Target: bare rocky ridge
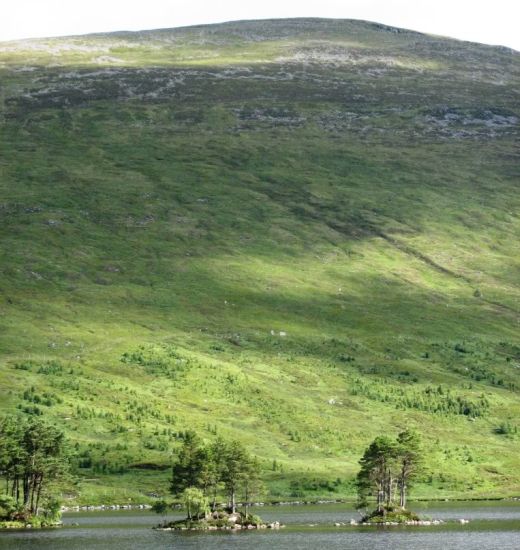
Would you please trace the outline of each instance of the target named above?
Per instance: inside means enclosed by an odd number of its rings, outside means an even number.
[[[99,101],[124,101],[167,102],[206,101],[226,97],[227,103],[239,102],[264,89],[257,98],[259,105],[245,117],[243,107],[230,106],[229,130],[253,130],[255,121],[262,127],[270,126],[294,128],[314,123],[331,132],[349,132],[363,135],[397,133],[414,138],[490,139],[518,133],[518,114],[487,104],[485,98],[499,87],[504,95],[513,94],[512,82],[519,76],[519,54],[507,50],[444,40],[441,48],[437,38],[371,23],[306,19],[231,23],[213,26],[44,40],[30,40],[0,45],[0,54],[49,55],[51,68],[42,69],[39,64],[22,66],[3,63],[7,70],[31,74],[31,86],[6,93],[7,116],[16,116],[17,110],[80,106]],[[293,101],[322,102],[320,110],[312,114],[298,112]],[[230,47],[242,43],[243,51],[229,63],[225,58]],[[259,60],[249,66],[247,48],[260,48]],[[147,67],[140,67],[136,61],[142,49],[152,60]],[[79,56],[86,67],[76,68],[67,60],[70,55]],[[424,113],[424,103],[437,105],[433,111]],[[479,87],[480,93],[467,95],[465,89]],[[290,106],[292,116],[282,116]],[[261,106],[263,99],[274,107]],[[341,109],[331,105],[337,102],[343,104]],[[157,65],[153,66],[153,56],[157,56]],[[182,53],[192,47],[190,55]]]

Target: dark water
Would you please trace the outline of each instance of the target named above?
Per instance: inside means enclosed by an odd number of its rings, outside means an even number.
[[[438,526],[393,527],[377,528],[343,526],[335,527],[336,522],[348,523],[351,518],[357,518],[357,513],[346,505],[334,505],[260,508],[258,512],[266,520],[277,520],[288,526],[280,531],[216,532],[207,533],[154,531],[150,528],[163,518],[147,512],[90,512],[64,515],[64,528],[39,531],[9,531],[0,533],[0,550],[93,550],[182,549],[219,550],[224,549],[285,550],[370,549],[393,550],[520,550],[520,502],[496,503],[453,503],[417,504],[413,507],[423,515],[447,522]],[[469,524],[461,525],[456,521],[462,518],[470,520]]]

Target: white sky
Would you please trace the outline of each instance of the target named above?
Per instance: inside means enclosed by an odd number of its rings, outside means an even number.
[[[364,19],[425,32],[484,43],[505,45],[520,50],[520,0],[514,0],[262,0],[40,0],[1,0],[0,19],[0,41],[32,37],[56,36],[125,30],[134,30],[162,28],[245,19],[257,19],[306,16],[319,17]]]

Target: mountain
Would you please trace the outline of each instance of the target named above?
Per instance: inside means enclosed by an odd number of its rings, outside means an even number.
[[[519,424],[520,402],[520,204],[519,181],[520,55],[515,51],[427,35],[368,22],[344,20],[289,19],[0,43],[0,238],[0,404],[2,412],[43,415],[63,426],[77,451],[80,480],[67,496],[77,502],[139,502],[168,491],[168,466],[185,430],[193,429],[210,442],[216,435],[239,439],[262,460],[272,498],[351,495],[361,453],[375,436],[412,426],[421,432],[428,455],[426,473],[415,495],[442,497],[508,496],[520,492]]]

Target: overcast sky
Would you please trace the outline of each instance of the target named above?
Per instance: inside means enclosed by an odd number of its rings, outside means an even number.
[[[0,40],[34,37],[55,36],[100,32],[162,28],[245,19],[257,19],[306,16],[319,17],[365,19],[425,32],[491,44],[500,44],[520,50],[520,0],[514,0],[262,0],[252,1],[244,0],[1,0],[0,21]]]

